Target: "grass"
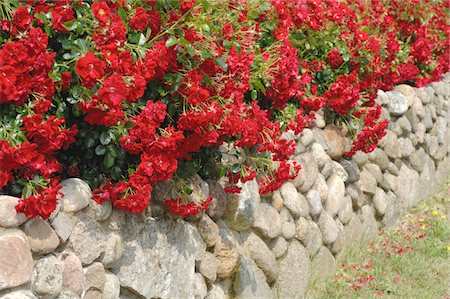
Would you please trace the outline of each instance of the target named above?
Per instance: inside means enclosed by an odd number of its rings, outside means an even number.
[[[374,240],[360,244],[351,249],[343,256],[339,257],[336,275],[329,279],[312,281],[309,288],[308,298],[406,298],[410,299],[435,298],[450,299],[450,229],[449,225],[450,197],[450,177],[437,195],[424,202],[400,219],[399,225],[392,229],[380,232],[379,236]]]

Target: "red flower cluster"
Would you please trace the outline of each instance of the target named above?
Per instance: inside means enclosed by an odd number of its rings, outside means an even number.
[[[209,197],[201,204],[196,203],[194,202],[182,203],[182,199],[181,198],[171,199],[164,201],[164,206],[165,204],[168,208],[169,213],[179,215],[183,217],[192,216],[197,214],[202,211],[205,211],[208,207],[213,198]]]

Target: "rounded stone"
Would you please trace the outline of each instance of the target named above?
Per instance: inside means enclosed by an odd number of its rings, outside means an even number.
[[[281,229],[281,233],[283,237],[287,240],[294,238],[296,232],[295,223],[293,218],[290,214],[287,209],[283,209],[280,213],[280,217],[282,225]]]
[[[63,195],[62,202],[63,200],[63,208],[65,212],[76,212],[88,206],[90,202],[92,195],[91,189],[87,183],[82,180],[78,178],[69,178],[61,182],[62,189],[61,187],[60,191]]]
[[[18,203],[20,199],[16,197],[4,195],[0,195],[0,227],[9,228],[17,227],[24,223],[28,219],[25,215],[21,213],[17,213],[15,208]]]
[[[328,213],[333,216],[339,212],[342,207],[345,194],[345,185],[341,177],[334,175],[329,178],[327,182],[328,188],[328,195],[327,200],[325,204],[325,208]]]
[[[30,247],[33,252],[39,254],[45,254],[51,252],[57,248],[60,243],[59,237],[48,223],[40,218],[34,218],[25,223],[23,227],[23,230],[27,236]]]
[[[331,244],[337,239],[338,235],[338,230],[335,222],[330,214],[329,214],[325,211],[324,210],[321,214],[317,223],[322,233],[323,239],[324,244],[328,245]]]
[[[312,217],[316,216],[320,214],[323,208],[321,200],[320,194],[317,190],[313,189],[310,189],[306,194],[306,199],[308,203],[309,207],[309,212]]]
[[[33,273],[31,284],[33,292],[40,294],[42,296],[47,297],[56,296],[61,291],[62,285],[62,266],[60,261],[54,255],[50,254],[38,260],[36,263]]]
[[[214,255],[217,259],[219,263],[217,269],[217,277],[224,279],[230,277],[234,272],[238,262],[239,254],[236,241],[232,233],[228,229],[220,228],[219,231],[219,239],[214,248]]]
[[[276,238],[271,240],[268,244],[269,249],[272,251],[277,259],[281,257],[286,253],[288,245],[287,241],[284,238],[280,236]]]
[[[280,190],[283,200],[284,206],[291,212],[293,217],[295,218],[308,216],[309,212],[309,207],[307,202],[305,198],[301,194],[297,192],[297,190],[293,184],[288,181],[281,186]]]
[[[256,212],[256,216],[255,221],[253,225],[253,228],[258,235],[271,239],[279,236],[282,231],[282,224],[280,216],[276,210],[269,203],[263,202],[258,205]]]
[[[376,210],[380,215],[384,215],[388,204],[387,197],[386,193],[380,188],[377,188],[374,196],[372,200],[373,202],[374,207]]]
[[[82,294],[85,279],[84,275],[84,271],[80,260],[74,253],[70,252],[62,252],[59,256],[59,260],[61,261],[62,267],[62,289],[71,291],[78,295]]]
[[[0,290],[15,287],[27,283],[31,279],[33,268],[33,261],[29,245],[28,244],[26,235],[20,230],[12,229],[14,230],[0,230]]]
[[[301,169],[298,174],[296,178],[292,181],[295,187],[301,192],[305,192],[311,188],[315,181],[319,172],[316,160],[311,153],[306,152],[298,155],[292,160],[297,163],[301,165]]]
[[[335,160],[338,160],[343,156],[345,147],[345,138],[341,131],[334,125],[327,125],[323,131],[325,139],[329,149],[328,153],[331,158]]]
[[[207,215],[203,214],[198,223],[197,226],[200,235],[201,235],[207,246],[207,247],[211,247],[215,245],[219,238],[219,228],[217,224]]]

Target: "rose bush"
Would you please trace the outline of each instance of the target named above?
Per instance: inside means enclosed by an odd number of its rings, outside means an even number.
[[[386,121],[379,121],[381,109],[374,101],[378,89],[388,90],[400,82],[421,86],[439,78],[449,70],[448,52],[449,36],[449,0],[366,1],[308,0],[291,1],[275,0],[221,1],[217,0],[143,1],[128,0],[98,1],[65,0],[52,3],[42,0],[6,0],[1,3],[0,86],[1,124],[0,133],[0,185],[3,193],[23,196],[16,209],[30,217],[40,216],[46,219],[55,208],[59,197],[59,180],[75,175],[89,182],[96,202],[112,201],[115,207],[138,214],[149,206],[153,185],[166,180],[176,181],[180,196],[164,202],[171,214],[192,215],[206,208],[211,199],[192,200],[194,191],[185,181],[196,172],[205,177],[228,177],[227,192],[240,192],[240,183],[258,178],[261,193],[269,193],[297,175],[300,167],[289,160],[295,149],[295,143],[281,137],[286,129],[299,133],[314,120],[314,112],[323,108],[327,122],[345,122],[354,138],[353,148],[345,154],[350,156],[359,150],[370,152],[385,133]]]

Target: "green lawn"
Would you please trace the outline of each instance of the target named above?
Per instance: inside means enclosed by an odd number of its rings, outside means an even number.
[[[406,298],[410,299],[435,298],[450,298],[450,228],[449,224],[450,210],[450,177],[437,195],[431,198],[412,210],[400,220],[399,225],[392,229],[381,232],[377,239],[355,246],[346,255],[339,258],[336,276],[325,281],[311,281],[308,298]]]

